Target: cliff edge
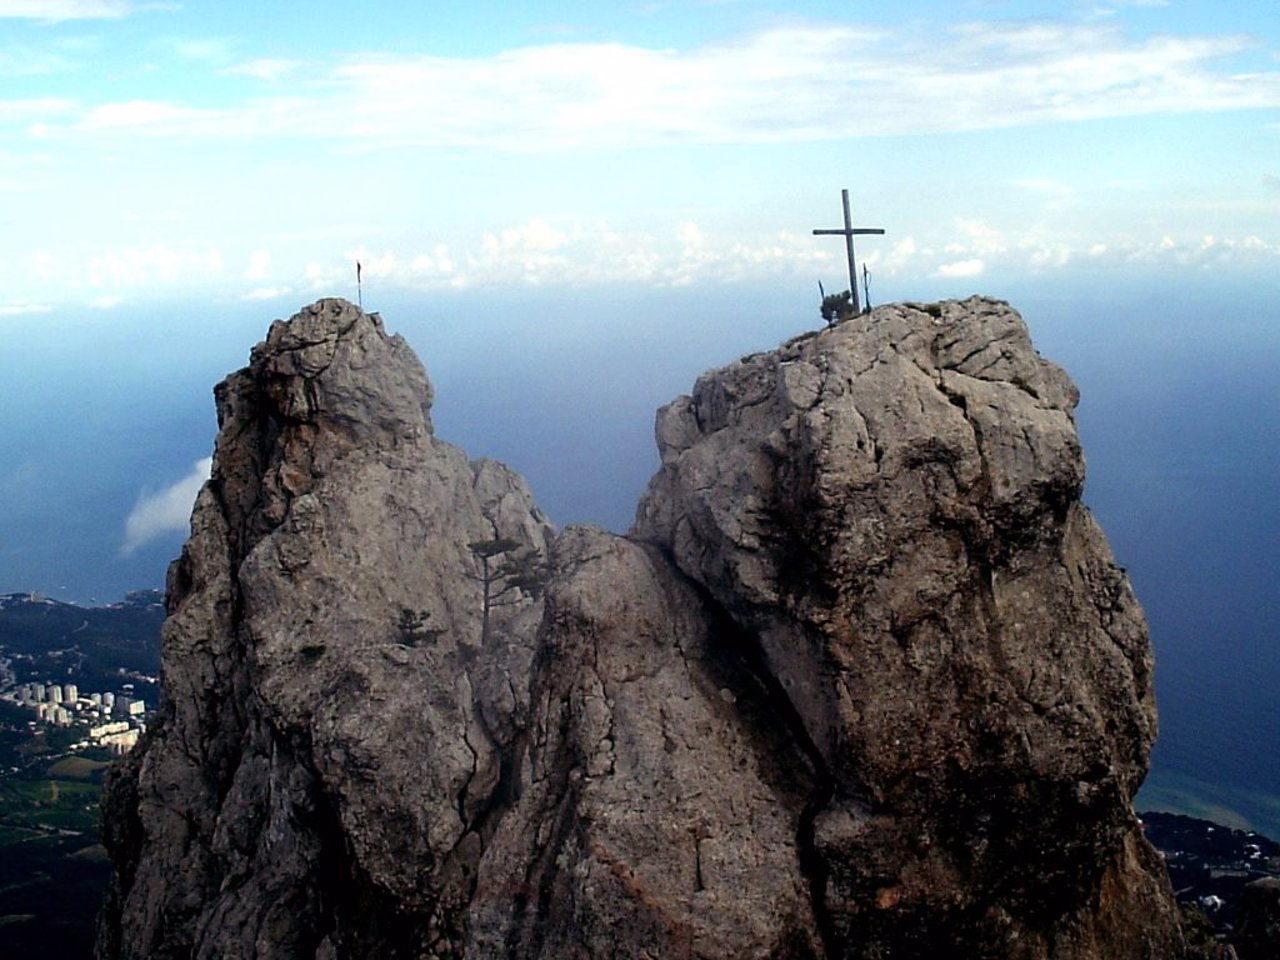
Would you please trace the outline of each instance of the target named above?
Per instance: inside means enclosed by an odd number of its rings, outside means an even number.
[[[346,301],[324,299],[272,328],[245,368],[218,386],[219,431],[212,478],[197,500],[189,543],[171,570],[164,640],[164,704],[142,744],[112,772],[104,804],[107,843],[117,868],[100,923],[99,958],[540,958],[1178,958],[1186,954],[1168,881],[1131,810],[1155,733],[1150,651],[1143,613],[1080,497],[1084,474],[1068,377],[1035,353],[1022,320],[1006,303],[980,299],[887,306],[710,373],[657,415],[661,463],[626,537],[583,526],[555,535],[518,476],[493,461],[475,461],[431,435],[431,386],[406,344]]]

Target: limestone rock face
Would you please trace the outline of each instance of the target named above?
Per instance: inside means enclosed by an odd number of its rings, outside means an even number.
[[[99,955],[129,957],[402,956],[401,944],[438,944],[442,954],[461,940],[470,884],[493,809],[510,786],[505,757],[528,709],[528,671],[541,604],[528,592],[491,585],[490,614],[485,617],[481,563],[470,545],[506,538],[543,560],[550,528],[520,478],[494,462],[470,463],[460,451],[433,438],[428,412],[432,395],[424,371],[402,340],[385,336],[379,320],[342,301],[326,299],[272,329],[245,368],[217,388],[220,427],[212,476],[195,505],[191,539],[171,571],[164,641],[164,703],[146,742],[110,780],[106,820],[118,867],[102,925]]]
[[[1155,731],[1150,652],[1143,613],[1089,513],[1078,503],[1085,472],[1072,416],[1077,393],[1063,371],[1035,355],[1022,320],[1004,303],[977,299],[930,306],[894,305],[700,378],[693,391],[658,414],[662,467],[637,510],[636,536],[661,546],[761,648],[764,662],[798,714],[832,793],[813,823],[812,852],[826,876],[814,904],[840,956],[947,955],[1041,957],[1098,956],[1175,955],[1176,922],[1128,803],[1144,776]],[[1134,929],[1134,909],[1147,919]]]
[[[470,957],[617,957],[787,958],[821,956],[810,891],[796,843],[813,772],[774,717],[767,693],[728,644],[733,628],[717,621],[693,588],[656,552],[598,529],[572,528],[557,540],[534,688],[523,797],[502,822],[484,861],[473,901]]]
[[[627,537],[576,527],[555,537],[518,476],[494,461],[472,462],[430,433],[430,385],[405,344],[347,302],[323,300],[273,328],[248,365],[217,388],[220,425],[213,477],[197,501],[189,543],[170,575],[162,712],[141,746],[112,774],[105,804],[107,841],[117,868],[100,926],[99,957],[585,958],[1179,958],[1186,954],[1168,881],[1130,810],[1155,733],[1150,653],[1142,611],[1079,497],[1085,471],[1072,416],[1077,394],[1064,372],[1038,357],[1016,312],[1001,302],[888,306],[707,375],[657,417],[662,462]]]

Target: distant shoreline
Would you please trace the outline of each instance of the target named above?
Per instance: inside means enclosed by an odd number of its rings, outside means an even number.
[[[1273,839],[1280,839],[1280,796],[1236,786],[1210,783],[1182,773],[1154,767],[1134,800],[1135,809],[1175,813],[1210,821],[1235,829],[1253,831]]]

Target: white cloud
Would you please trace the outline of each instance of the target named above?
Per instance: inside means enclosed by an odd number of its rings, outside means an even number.
[[[723,235],[709,232],[691,222],[679,222],[662,232],[624,231],[608,223],[533,221],[485,234],[466,246],[438,243],[420,250],[370,252],[366,249],[351,250],[329,262],[312,261],[300,269],[307,287],[314,293],[355,292],[354,260],[363,264],[366,295],[370,292],[370,279],[385,285],[418,290],[472,288],[494,283],[497,277],[511,282],[569,287],[614,283],[644,283],[659,287],[680,287],[698,283],[722,283],[811,276],[833,265],[844,263],[842,245],[820,246],[809,235],[791,232]]]
[[[74,101],[64,98],[44,97],[31,99],[13,100],[0,100],[0,121],[29,122],[35,118],[49,119],[51,116],[73,114],[78,110],[78,104]]]
[[[937,271],[938,275],[945,278],[962,278],[978,276],[984,272],[985,265],[982,259],[973,258],[941,265]]]
[[[604,284],[644,284],[654,287],[801,281],[810,286],[817,278],[847,285],[844,246],[798,232],[727,233],[683,220],[663,232],[651,233],[600,223],[585,224],[542,220],[491,232],[466,245],[437,244],[421,249],[351,249],[332,259],[274,271],[300,279],[291,287],[266,287],[240,296],[257,299],[304,291],[317,295],[342,294],[355,300],[354,260],[364,265],[366,299],[376,286],[422,291],[482,287],[500,276],[514,283],[568,288]],[[1148,243],[1127,235],[1057,234],[992,225],[976,219],[956,219],[929,235],[864,239],[858,248],[859,258],[878,278],[971,277],[996,273],[1047,273],[1082,263],[1098,268],[1138,263],[1219,266],[1271,264],[1280,253],[1280,245],[1255,237],[1158,237]]]
[[[29,19],[52,22],[86,19],[117,19],[130,15],[138,6],[129,0],[0,0],[0,18]]]
[[[1071,260],[1074,254],[1072,249],[1064,244],[1033,243],[1028,245],[1030,249],[1027,256],[1027,267],[1033,271],[1040,272],[1048,269],[1066,266]]]
[[[487,234],[484,241],[486,249],[503,254],[522,251],[528,253],[547,253],[563,247],[568,237],[562,232],[551,226],[544,220],[538,219],[516,228],[505,230],[500,234]]]
[[[167,44],[175,54],[185,60],[222,66],[234,59],[231,47],[226,41],[212,38],[203,39],[172,39]]]
[[[258,249],[253,251],[250,257],[250,266],[244,275],[246,279],[257,280],[264,279],[270,271],[272,260],[270,252],[263,249]]]
[[[1014,185],[1052,201],[1064,201],[1072,196],[1073,190],[1071,186],[1062,181],[1048,178],[1030,178],[1015,181]]]
[[[913,235],[891,243],[887,252],[878,247],[860,256],[860,261],[870,269],[881,268],[893,276],[906,269],[917,261],[920,251]]]
[[[0,304],[0,317],[13,317],[47,313],[51,311],[51,306],[35,303],[14,303],[12,304]]]
[[[454,274],[455,265],[448,246],[442,243],[438,243],[428,252],[421,253],[414,256],[410,262],[410,269],[417,277],[448,277]]]
[[[362,262],[365,298],[390,289],[421,292],[481,288],[497,281],[567,289],[605,284],[643,284],[658,288],[744,283],[847,283],[843,244],[800,231],[743,230],[678,219],[656,230],[567,217],[534,219],[448,243],[399,240],[376,248],[362,246],[329,252],[323,243],[296,250],[290,242],[271,252],[254,245],[223,251],[164,246],[128,247],[57,259],[39,249],[22,255],[11,272],[14,278],[39,278],[28,294],[15,291],[0,316],[18,317],[52,311],[50,292],[105,310],[168,289],[203,290],[214,296],[259,303],[297,296],[342,295],[356,300],[355,260]],[[1100,269],[1136,264],[1193,265],[1206,268],[1279,267],[1280,245],[1274,237],[1218,225],[1212,235],[1173,233],[1146,238],[1123,231],[1080,230],[954,216],[923,230],[918,222],[906,235],[860,239],[858,257],[882,283],[889,278],[963,277],[1052,272],[1084,264]]]
[[[58,133],[111,131],[186,136],[346,139],[362,149],[405,146],[459,146],[522,152],[680,143],[777,143],[999,128],[1100,118],[1280,107],[1280,72],[1234,73],[1218,63],[1251,47],[1247,38],[1217,35],[1157,36],[1135,40],[1113,25],[1019,22],[977,22],[951,28],[941,42],[936,32],[874,31],[854,26],[801,26],[778,28],[683,52],[615,43],[554,43],[471,58],[418,55],[349,55],[328,68],[299,77],[287,96],[256,97],[217,109],[146,99],[94,104]],[[271,79],[290,69],[288,61],[254,60],[224,70]]]
[[[1010,246],[1003,232],[982,221],[966,218],[955,218],[955,230],[961,239],[957,242],[947,246],[948,251],[954,253],[970,251],[987,256],[1004,253]]]
[[[686,221],[681,223],[677,229],[677,234],[680,240],[685,244],[686,248],[695,248],[701,246],[705,239],[702,231],[697,224],[691,221]]]
[[[276,287],[264,287],[252,289],[241,295],[240,300],[248,302],[254,302],[278,299],[293,294],[295,290],[288,286],[278,286]]]
[[[223,259],[220,250],[183,250],[161,244],[143,248],[131,247],[107,251],[92,257],[88,263],[87,274],[88,283],[94,287],[149,287],[164,283],[187,282],[195,278],[206,280],[215,279],[223,272]]]
[[[128,556],[147,543],[159,537],[188,531],[191,512],[197,495],[210,474],[213,458],[206,458],[197,462],[187,476],[157,493],[141,495],[125,522],[125,535],[121,550],[122,555]]]
[[[48,75],[66,71],[72,68],[71,62],[61,54],[25,47],[12,46],[0,51],[0,77],[30,77]]]
[[[1145,264],[1171,264],[1183,267],[1196,268],[1258,266],[1280,268],[1280,243],[1271,242],[1253,235],[1231,238],[1207,235],[1179,240],[1167,235],[1156,242],[1114,244],[1109,252],[1118,262]]]
[[[392,277],[400,273],[403,268],[399,258],[395,253],[388,251],[373,254],[363,247],[353,252],[348,259],[345,273],[347,277],[354,280],[354,266],[358,261],[362,278],[387,278]]]
[[[205,112],[166,102],[139,99],[129,101],[104,104],[90,108],[84,115],[81,121],[83,127],[90,130],[117,129],[137,130],[150,127],[171,127],[205,116]]]
[[[233,76],[244,76],[268,82],[274,82],[301,69],[305,64],[301,61],[278,58],[261,58],[249,61],[225,68],[222,73]]]

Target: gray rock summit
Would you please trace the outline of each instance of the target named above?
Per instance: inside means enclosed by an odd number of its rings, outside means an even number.
[[[1080,497],[1084,474],[1068,376],[1035,353],[1022,320],[1006,303],[975,300],[887,306],[705,375],[657,416],[661,462],[626,537],[580,526],[555,535],[519,477],[493,460],[473,462],[431,434],[429,382],[406,344],[346,301],[324,299],[272,328],[247,366],[216,388],[220,427],[212,477],[195,504],[191,538],[169,574],[162,708],[142,744],[112,772],[103,808],[115,871],[100,924],[98,957],[115,958],[781,958],[1176,958],[1188,956],[1167,878],[1130,808],[1155,735],[1150,649],[1141,608]]]

